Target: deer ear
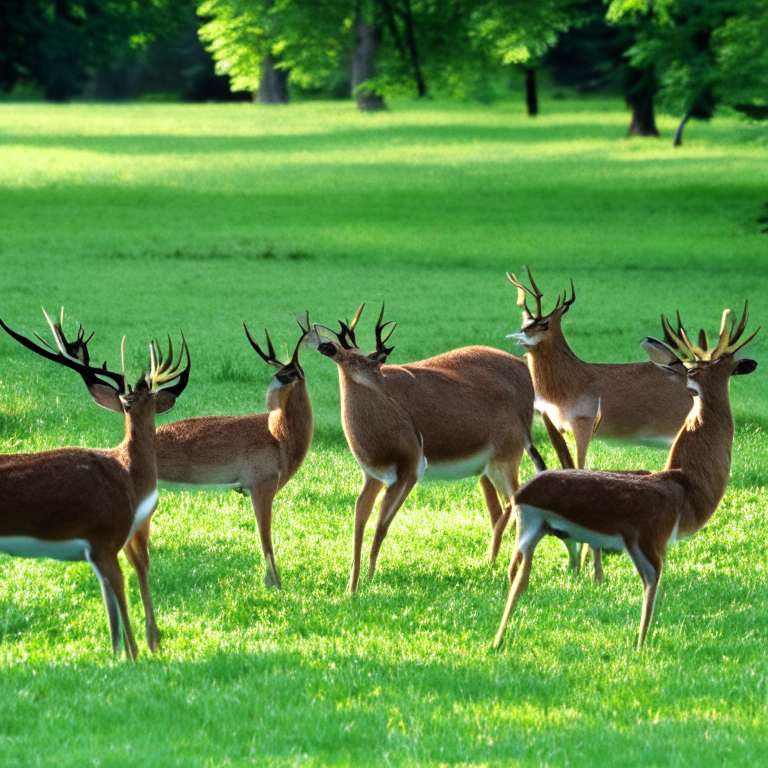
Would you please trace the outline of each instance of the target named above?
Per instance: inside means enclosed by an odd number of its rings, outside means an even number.
[[[176,401],[177,395],[170,390],[166,389],[167,390],[160,390],[153,394],[156,406],[156,416],[170,411],[174,406]]]
[[[94,402],[98,405],[106,409],[120,413],[124,413],[124,410],[117,391],[108,385],[104,384],[94,383],[88,385],[88,390]]]
[[[757,362],[751,359],[745,358],[739,360],[736,367],[731,375],[745,375],[753,372],[757,366]]]

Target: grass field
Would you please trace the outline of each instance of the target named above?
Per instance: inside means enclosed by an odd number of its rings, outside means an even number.
[[[471,343],[517,351],[504,336],[519,329],[520,313],[505,274],[530,265],[549,307],[572,276],[578,296],[563,325],[572,348],[587,361],[644,360],[638,340],[660,333],[659,315],[679,309],[686,326],[716,331],[723,308],[751,301],[751,327],[764,326],[748,352],[760,364],[754,375],[733,379],[731,398],[736,424],[731,486],[715,517],[697,537],[669,552],[647,648],[635,652],[641,585],[627,557],[607,557],[604,585],[567,573],[564,549],[554,541],[539,546],[530,590],[520,604],[501,654],[489,651],[505,602],[511,535],[506,537],[495,569],[486,562],[490,529],[475,482],[425,483],[412,493],[391,528],[373,582],[363,579],[356,599],[345,594],[351,549],[352,511],[361,476],[341,433],[336,366],[308,350],[301,354],[317,419],[312,453],[275,504],[276,553],[284,590],[267,591],[250,501],[238,494],[162,494],[153,525],[151,584],[163,640],[157,656],[147,654],[137,579],[124,563],[140,657],[135,666],[112,659],[98,583],[87,564],[0,558],[0,763],[5,766],[244,766],[560,766],[586,763],[622,766],[768,765],[768,388],[768,237],[757,222],[768,201],[768,132],[727,117],[688,126],[683,148],[671,148],[672,119],[659,119],[663,140],[624,139],[628,116],[618,101],[545,100],[541,117],[528,120],[517,105],[476,106],[402,101],[383,114],[358,114],[351,104],[315,103],[268,109],[250,105],[0,105],[0,317],[25,335],[45,330],[40,304],[96,331],[90,350],[114,368],[126,333],[129,369],[139,376],[150,337],[184,330],[192,353],[192,379],[168,420],[199,414],[261,412],[271,372],[251,350],[241,329],[267,327],[284,355],[299,337],[291,313],[309,309],[311,320],[332,325],[367,301],[357,341],[372,348],[374,315],[382,299],[398,325],[391,363],[405,362]],[[122,439],[122,419],[94,406],[76,375],[37,359],[4,334],[0,339],[0,452],[31,451],[66,445],[112,446]],[[663,467],[666,450],[595,443],[588,462],[592,468]],[[555,460],[539,421],[533,435],[550,466]]]

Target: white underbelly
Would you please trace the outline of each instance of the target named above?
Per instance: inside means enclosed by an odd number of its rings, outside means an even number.
[[[426,479],[453,480],[480,475],[485,471],[492,451],[488,449],[473,455],[457,460],[440,462],[432,460],[427,466]]]
[[[49,558],[64,561],[80,561],[86,559],[86,551],[90,549],[90,544],[86,540],[76,539],[52,541],[23,536],[12,536],[8,537],[0,537],[0,552],[17,557],[42,558]]]
[[[243,489],[242,483],[207,483],[195,484],[189,483],[158,480],[158,487],[173,492],[178,492],[182,491],[191,492],[212,491],[216,492],[239,491]]]
[[[551,511],[526,505],[520,505],[521,514],[532,514],[541,518],[552,528],[571,537],[577,541],[590,544],[594,548],[626,551],[624,539],[619,535],[606,535],[592,531],[562,517]]]

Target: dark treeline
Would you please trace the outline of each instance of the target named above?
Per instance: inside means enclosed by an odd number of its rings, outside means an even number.
[[[0,90],[35,90],[52,102],[83,98],[114,100],[153,96],[191,101],[251,99],[264,103],[282,103],[294,95],[356,99],[360,110],[384,109],[389,95],[408,93],[421,99],[435,94],[488,102],[504,94],[515,72],[530,116],[538,113],[537,83],[544,79],[559,87],[623,94],[631,111],[629,135],[657,135],[654,113],[658,108],[681,117],[675,143],[681,143],[683,127],[690,118],[709,119],[718,104],[725,104],[755,119],[768,118],[768,4],[759,0],[519,0],[341,0],[117,0],[0,0]]]

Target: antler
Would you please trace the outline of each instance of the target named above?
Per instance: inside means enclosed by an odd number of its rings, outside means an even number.
[[[760,327],[745,339],[740,341],[746,327],[748,319],[748,301],[746,301],[741,320],[738,326],[734,331],[735,321],[730,309],[724,310],[721,325],[718,342],[710,351],[706,333],[703,328],[698,335],[698,344],[693,344],[681,322],[679,311],[677,313],[677,330],[675,331],[667,318],[663,314],[661,317],[665,343],[673,349],[684,362],[692,362],[696,360],[714,360],[726,354],[732,354],[752,340],[760,329]]]
[[[152,390],[163,390],[167,389],[179,395],[188,382],[191,366],[191,362],[188,347],[182,331],[182,347],[177,363],[173,363],[173,350],[171,338],[168,334],[169,349],[167,359],[163,358],[158,342],[154,338],[150,344],[150,356],[151,362],[148,382]],[[186,366],[181,368],[185,353],[187,359]]]
[[[107,370],[105,361],[101,368],[89,366],[90,359],[87,349],[87,345],[93,334],[86,339],[82,326],[79,327],[77,337],[72,341],[67,340],[63,331],[63,307],[61,313],[61,320],[57,323],[53,323],[43,307],[43,312],[52,331],[56,345],[56,349],[41,338],[36,332],[35,336],[46,346],[42,347],[10,328],[0,319],[0,326],[11,336],[28,349],[43,357],[72,369],[79,373],[87,385],[98,383],[106,384],[121,393],[126,392],[126,383],[124,375]]]
[[[265,334],[269,353],[265,354],[259,345],[252,336],[245,322],[243,324],[249,341],[255,350],[266,363],[275,367],[282,368],[284,367],[283,363],[276,357],[275,351],[267,330],[265,328]]]
[[[358,322],[365,305],[364,301],[357,311],[352,321],[348,325],[341,321],[339,321],[341,328],[341,333],[336,334],[341,346],[346,349],[357,348],[354,330]]]
[[[535,284],[531,274],[530,269],[526,267],[533,290],[532,290],[518,281],[514,274],[507,272],[507,278],[518,288],[518,295],[517,306],[523,306],[525,312],[530,319],[541,318],[542,316],[541,300],[543,295]],[[536,302],[536,313],[535,317],[530,311],[527,305],[526,296],[526,292],[533,296]]]
[[[386,347],[385,345],[394,331],[397,325],[396,321],[392,321],[382,324],[383,315],[384,315],[385,304],[383,302],[381,311],[375,328],[376,342],[376,352],[377,356],[383,356],[384,360],[393,350],[395,346]],[[386,334],[386,337],[383,336],[384,330],[391,325],[393,326],[390,331]]]

